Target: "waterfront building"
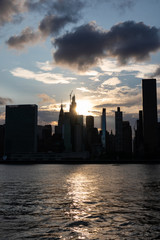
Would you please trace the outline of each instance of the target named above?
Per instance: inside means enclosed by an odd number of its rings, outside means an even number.
[[[5,154],[7,155],[17,153],[35,153],[37,150],[37,112],[38,108],[37,105],[7,105],[6,108],[5,130]]]
[[[86,116],[86,129],[93,128],[94,128],[94,117],[92,116]]]
[[[101,134],[101,138],[102,146],[105,152],[106,148],[106,109],[104,108],[102,109],[101,124],[101,130],[102,130]]]
[[[117,107],[117,111],[115,113],[115,148],[116,152],[122,152],[123,150],[123,123],[122,125],[123,119],[123,115],[121,111],[120,112],[120,107]]]
[[[1,158],[4,154],[4,141],[5,127],[4,125],[0,125],[0,156]]]
[[[76,122],[74,126],[74,151],[77,152],[82,152],[84,149],[84,138],[83,123],[83,115],[77,115],[76,118]]]
[[[73,94],[72,99],[70,106],[70,113],[72,116],[77,115],[76,108],[77,105],[75,99],[75,94],[74,96]]]
[[[64,115],[64,124],[63,135],[62,135],[64,142],[64,147],[66,152],[71,152],[72,150],[72,143],[71,139],[72,141],[71,134],[71,119],[69,111],[68,113],[67,111]]]
[[[156,83],[156,79],[142,79],[142,89],[143,109],[143,127],[144,147],[144,151],[147,155],[151,154],[151,155],[156,153],[158,149],[157,132],[157,102]]]
[[[62,134],[64,122],[64,115],[63,106],[61,103],[61,109],[60,110],[58,122],[58,126],[56,130],[58,132],[56,133],[62,135]]]
[[[132,155],[132,131],[129,121],[124,121],[122,122],[123,134],[123,152],[124,156],[128,156],[128,157]]]
[[[83,115],[77,115],[76,124],[83,126]]]
[[[77,152],[82,152],[83,150],[83,125],[79,124],[76,124],[74,127],[74,151]]]
[[[136,122],[136,126],[137,125],[135,130],[134,145],[134,153],[136,157],[141,156],[143,156],[144,152],[144,148],[143,135],[143,113],[141,109],[139,112],[139,118]]]

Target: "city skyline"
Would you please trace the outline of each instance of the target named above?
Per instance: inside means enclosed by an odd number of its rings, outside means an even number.
[[[58,123],[55,127],[55,132],[52,134],[52,125],[46,125],[43,126],[38,124],[38,106],[30,104],[16,105],[6,105],[5,125],[0,125],[0,154],[4,159],[8,158],[9,160],[19,161],[21,158],[26,159],[31,159],[35,161],[42,161],[47,157],[48,161],[56,160],[58,155],[58,159],[87,159],[104,158],[109,160],[113,159],[118,161],[124,158],[131,162],[132,158],[142,158],[153,159],[160,156],[160,139],[159,135],[160,131],[160,123],[157,117],[157,88],[156,79],[142,79],[142,97],[143,103],[142,110],[139,110],[139,117],[136,121],[136,124],[133,132],[129,121],[124,120],[123,113],[119,106],[115,112],[115,133],[108,131],[106,119],[106,108],[102,108],[101,121],[101,129],[98,130],[94,123],[94,116],[88,114],[84,122],[84,116],[77,113],[76,109],[77,105],[75,96],[71,91],[70,98],[70,107],[68,112],[63,111],[63,104],[61,104],[61,108],[59,112]]]
[[[133,127],[138,117],[138,111],[142,109],[141,92],[141,79],[153,77],[157,79],[157,94],[158,110],[160,105],[159,69],[160,55],[159,50],[160,46],[159,21],[159,14],[160,2],[156,0],[152,1],[137,0],[90,1],[76,0],[32,1],[7,0],[0,3],[0,36],[1,40],[0,49],[1,58],[0,69],[1,73],[0,82],[0,124],[4,124],[5,114],[5,105],[12,104],[37,104],[39,108],[39,124],[48,124],[57,125],[61,102],[63,103],[65,112],[69,110],[70,98],[71,90],[76,95],[77,109],[79,114],[95,116],[95,126],[100,128],[101,116],[102,108],[106,108],[107,118],[107,127],[109,130],[114,129],[114,113],[119,105],[123,111],[125,120],[130,121]]]

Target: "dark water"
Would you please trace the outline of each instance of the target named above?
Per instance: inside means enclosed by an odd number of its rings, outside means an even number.
[[[98,239],[102,240],[113,239],[150,239],[160,239],[160,165],[21,165],[0,165],[0,240],[38,239]]]

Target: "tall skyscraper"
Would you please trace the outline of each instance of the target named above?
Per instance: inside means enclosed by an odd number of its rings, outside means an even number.
[[[37,105],[9,105],[7,106],[6,107],[6,113],[5,134],[5,153],[6,155],[10,154],[19,153],[32,153],[37,151]]]
[[[122,152],[123,150],[123,123],[122,125],[123,120],[123,116],[121,110],[120,112],[120,107],[118,107],[116,112],[115,113],[115,144],[116,152]]]
[[[156,79],[142,79],[142,84],[143,104],[143,125],[144,145],[144,149],[145,153],[149,153],[154,154],[157,150],[157,144],[158,146],[157,139],[157,102],[156,83]]]
[[[76,115],[77,114],[76,109],[77,104],[76,103],[75,99],[75,95],[73,95],[72,100],[70,106],[70,111],[71,115]]]
[[[105,151],[106,149],[106,109],[104,108],[102,109],[101,124],[102,133],[101,138],[102,145],[104,149]]]

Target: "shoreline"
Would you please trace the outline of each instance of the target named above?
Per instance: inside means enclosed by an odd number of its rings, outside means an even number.
[[[126,164],[147,164],[151,165],[160,164],[160,159],[122,159],[117,160],[111,159],[61,159],[55,160],[57,159],[51,160],[31,160],[33,159],[20,160],[16,159],[18,160],[0,160],[0,164],[9,164],[7,165],[14,164],[52,164],[90,164],[119,164],[117,165]]]

